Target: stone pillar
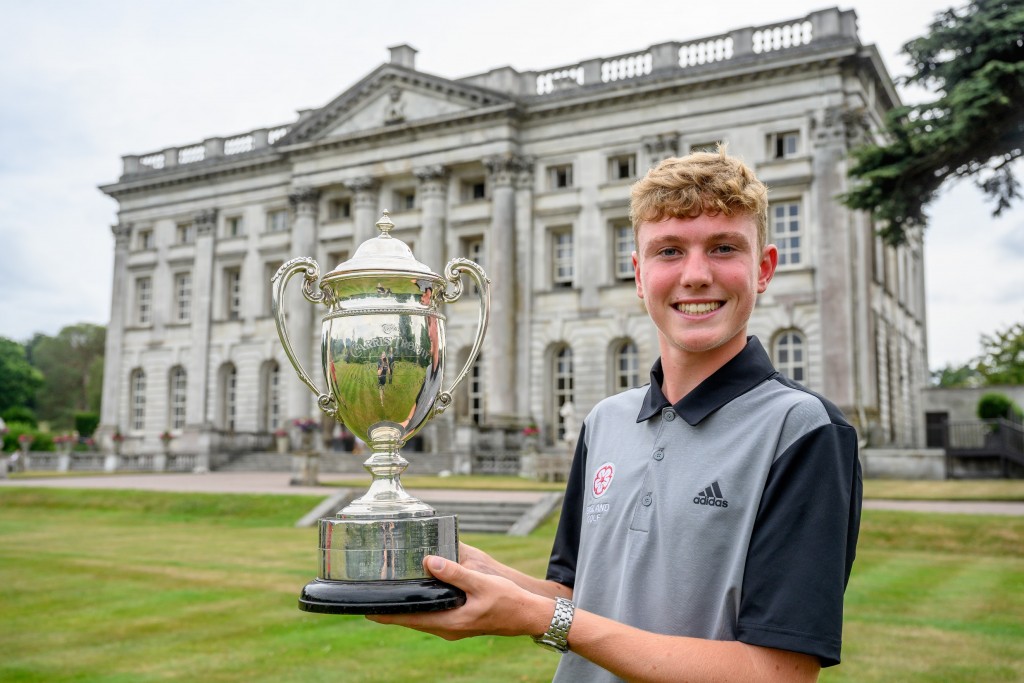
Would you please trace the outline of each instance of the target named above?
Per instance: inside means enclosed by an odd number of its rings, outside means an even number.
[[[419,181],[419,195],[422,217],[422,227],[415,254],[418,260],[431,268],[435,273],[442,273],[446,262],[444,253],[446,212],[446,202],[448,186],[447,172],[441,165],[434,165],[413,170]]]
[[[515,270],[517,305],[515,326],[517,380],[516,393],[516,411],[522,420],[532,420],[530,413],[531,342],[532,330],[532,289],[534,260],[530,252],[534,245],[533,232],[533,203],[534,177],[532,160],[523,158],[515,178],[515,202],[516,266]]]
[[[654,136],[646,137],[642,141],[647,157],[649,167],[653,168],[664,159],[679,155],[679,135],[676,133],[668,133]]]
[[[523,163],[521,158],[510,155],[501,155],[485,159],[484,164],[490,175],[492,203],[492,218],[486,245],[486,271],[491,280],[491,298],[490,323],[483,347],[484,362],[485,416],[487,423],[496,426],[504,426],[517,422],[515,393],[516,371],[516,268],[515,233],[516,205],[513,181]]]
[[[117,424],[121,402],[124,397],[120,393],[121,385],[124,332],[126,325],[126,319],[131,313],[126,309],[131,299],[129,292],[132,284],[129,279],[127,264],[132,228],[132,224],[118,224],[111,227],[115,242],[113,286],[110,321],[106,333],[100,426],[96,433],[97,438],[114,433],[120,425]]]
[[[346,187],[353,193],[352,209],[353,221],[353,253],[365,241],[376,236],[377,232],[375,225],[379,217],[379,208],[378,183],[371,177],[367,176],[350,180],[345,183]]]
[[[810,195],[813,212],[806,212],[816,217],[819,228],[815,242],[817,255],[816,274],[820,299],[821,323],[821,349],[823,373],[821,391],[847,413],[855,412],[854,388],[851,380],[855,375],[854,346],[858,337],[854,324],[851,297],[854,287],[853,270],[856,266],[852,245],[853,222],[851,212],[833,199],[847,189],[845,177],[847,150],[845,125],[839,107],[821,112],[812,131],[812,183]]]
[[[288,326],[296,359],[318,386],[324,384],[318,358],[314,353],[314,348],[319,348],[319,332],[315,324],[319,319],[317,306],[302,298],[293,298],[286,309]],[[314,255],[316,251],[318,203],[320,192],[312,187],[301,187],[294,190],[289,196],[294,218],[291,230],[293,254],[301,255]],[[319,419],[320,411],[316,403],[316,398],[294,373],[289,373],[285,395],[288,420],[310,418]],[[290,282],[290,289],[299,290],[297,276]]]
[[[195,257],[192,274],[194,296],[192,300],[189,356],[187,362],[185,423],[181,444],[183,450],[197,453],[201,459],[208,459],[213,424],[209,403],[209,354],[213,310],[214,282],[213,270],[216,234],[216,212],[212,210],[196,214],[194,218],[195,238]]]

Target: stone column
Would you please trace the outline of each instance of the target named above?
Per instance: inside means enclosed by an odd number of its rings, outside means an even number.
[[[287,321],[296,359],[319,386],[324,385],[318,357],[314,353],[314,348],[319,348],[319,332],[315,324],[319,319],[317,306],[294,294],[287,302]],[[291,231],[293,253],[300,255],[316,254],[317,222],[319,191],[310,187],[299,187],[288,196],[294,215]],[[319,419],[320,411],[316,403],[316,398],[294,373],[289,373],[285,395],[288,420],[307,418]],[[289,289],[299,290],[298,275],[291,280]],[[313,445],[318,450],[319,443]]]
[[[513,181],[523,163],[521,159],[511,155],[501,155],[485,159],[484,164],[490,175],[492,203],[492,218],[486,245],[485,269],[492,282],[491,294],[490,325],[483,345],[485,388],[485,420],[493,426],[511,425],[517,421],[515,388],[516,374],[516,262],[515,239],[516,199]]]
[[[530,252],[533,247],[533,203],[534,177],[532,160],[523,158],[515,178],[516,292],[518,299],[515,324],[517,381],[516,392],[516,412],[521,419],[527,420],[532,419],[530,415],[531,337],[532,333],[532,290],[534,261]]]
[[[125,397],[120,394],[121,383],[124,333],[129,312],[127,308],[131,299],[129,292],[131,285],[128,274],[127,264],[132,228],[132,224],[118,224],[111,227],[115,242],[113,288],[110,320],[106,334],[100,427],[96,435],[98,439],[114,433],[118,426],[118,418],[121,402]]]
[[[379,208],[378,182],[370,176],[351,179],[344,184],[353,194],[352,210],[353,218],[353,253],[366,240],[376,236],[377,232],[375,225],[379,217]]]
[[[190,349],[187,365],[186,388],[186,423],[179,446],[183,450],[197,453],[200,459],[199,468],[208,467],[213,421],[210,411],[209,378],[209,356],[213,309],[214,283],[213,269],[216,234],[216,211],[212,210],[198,213],[194,216],[195,242],[195,257],[192,274],[194,296],[191,308]]]
[[[446,203],[448,187],[447,171],[440,164],[414,169],[414,174],[419,180],[419,195],[422,217],[422,226],[415,254],[418,260],[430,267],[435,273],[442,273],[445,263],[444,245],[445,241]]]

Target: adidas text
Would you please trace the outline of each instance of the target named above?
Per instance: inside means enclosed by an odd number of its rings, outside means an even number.
[[[724,508],[728,508],[728,502],[723,499],[713,497],[709,499],[708,496],[694,496],[693,501],[695,504],[712,506]]]

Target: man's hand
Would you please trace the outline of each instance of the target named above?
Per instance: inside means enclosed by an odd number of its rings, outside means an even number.
[[[464,566],[437,556],[425,557],[424,566],[437,579],[462,589],[468,595],[466,604],[455,609],[424,613],[396,615],[372,615],[367,618],[378,623],[401,625],[451,640],[487,634],[507,636],[543,634],[549,624],[554,608],[552,599],[529,592],[512,581],[499,575],[501,566],[485,553],[469,546],[461,546],[460,552]]]

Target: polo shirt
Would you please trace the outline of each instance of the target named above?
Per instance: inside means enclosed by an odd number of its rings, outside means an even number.
[[[749,337],[745,349],[678,402],[670,405],[661,390],[663,372],[660,359],[653,365],[649,386],[622,392],[599,403],[584,421],[567,485],[565,499],[546,578],[573,588],[573,599],[578,607],[651,632],[718,640],[731,640],[814,655],[827,667],[840,660],[843,596],[851,571],[859,528],[862,487],[856,432],[832,403],[776,372],[758,339]],[[570,652],[562,657],[554,681],[618,681],[611,673]]]

